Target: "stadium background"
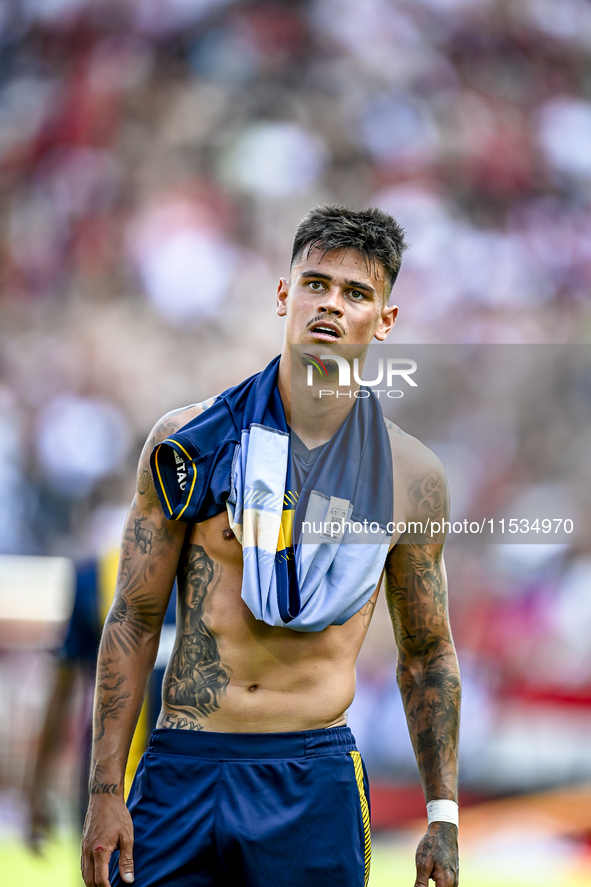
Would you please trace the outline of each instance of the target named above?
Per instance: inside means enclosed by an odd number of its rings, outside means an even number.
[[[294,226],[311,206],[325,202],[382,206],[403,222],[411,243],[395,293],[402,312],[393,337],[399,343],[584,344],[590,340],[591,230],[591,6],[584,0],[310,0],[306,2],[232,2],[228,0],[5,0],[0,6],[0,573],[6,584],[0,591],[0,871],[3,885],[75,884],[76,849],[67,829],[78,729],[74,718],[54,782],[65,830],[43,861],[30,859],[18,843],[27,814],[22,794],[51,674],[51,649],[61,632],[68,600],[47,598],[48,570],[38,570],[42,599],[31,585],[36,563],[67,577],[67,561],[30,561],[41,556],[76,559],[95,552],[113,538],[130,495],[137,452],[154,421],[168,409],[206,398],[258,370],[281,349],[282,323],[273,313],[275,281],[286,272]],[[591,757],[588,739],[591,722],[591,551],[578,546],[453,547],[448,556],[453,626],[464,675],[463,758],[463,885],[591,885]],[[351,717],[373,777],[376,854],[371,884],[412,883],[412,831],[423,811],[395,685],[393,642],[385,619],[376,618],[359,667],[359,693]],[[464,507],[509,488],[521,493],[534,483],[526,456],[510,445],[511,415],[500,424],[485,416],[496,452],[485,469],[465,472]],[[567,456],[587,482],[590,435],[585,426]],[[27,574],[27,593],[16,604],[11,595],[19,569]],[[590,385],[578,392],[575,411],[589,419]]]

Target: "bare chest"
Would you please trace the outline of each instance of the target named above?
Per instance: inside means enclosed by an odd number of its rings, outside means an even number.
[[[354,662],[370,622],[377,595],[377,589],[370,601],[343,626],[330,626],[322,632],[298,632],[282,627],[274,627],[255,619],[241,597],[243,565],[242,548],[229,527],[226,514],[221,514],[191,529],[179,568],[179,583],[180,613],[187,625],[198,617],[204,621],[220,645],[220,653],[246,664],[255,656],[259,666],[273,665],[278,669],[280,661],[292,667],[295,662],[310,659],[336,659],[351,658]]]

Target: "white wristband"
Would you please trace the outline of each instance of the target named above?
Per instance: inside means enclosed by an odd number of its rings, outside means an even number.
[[[441,821],[453,823],[457,826],[459,825],[459,811],[458,804],[451,800],[432,800],[427,803],[427,807],[428,825],[435,821]]]

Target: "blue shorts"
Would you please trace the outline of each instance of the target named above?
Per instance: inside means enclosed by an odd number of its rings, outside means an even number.
[[[351,731],[346,726],[327,729],[292,733],[234,734],[161,729],[153,732],[150,746],[141,761],[127,802],[134,824],[135,887],[228,887],[329,887],[363,887],[368,882],[371,851],[367,776]],[[116,852],[112,858],[110,876],[112,887],[122,887]]]

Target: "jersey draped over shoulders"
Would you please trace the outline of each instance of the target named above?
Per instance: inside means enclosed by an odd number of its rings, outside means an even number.
[[[220,395],[209,408],[157,445],[150,456],[153,479],[165,515],[172,520],[202,522],[227,510],[230,525],[243,548],[242,598],[256,618],[274,626],[287,626],[298,631],[319,631],[331,624],[343,624],[367,602],[380,578],[392,533],[393,499],[392,451],[381,408],[375,395],[357,399],[346,420],[318,456],[301,490],[294,489],[291,438],[277,384],[279,358],[275,358],[266,369]]]

